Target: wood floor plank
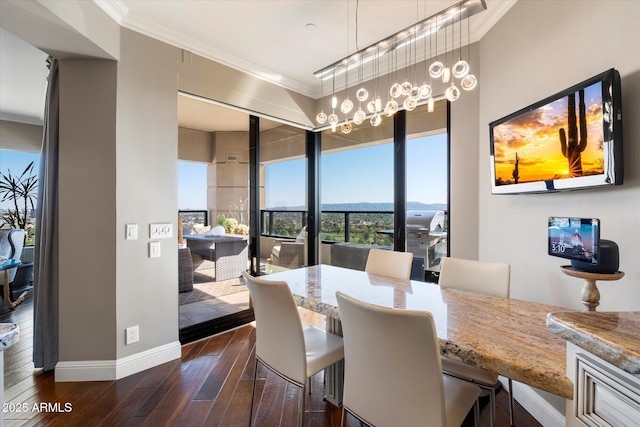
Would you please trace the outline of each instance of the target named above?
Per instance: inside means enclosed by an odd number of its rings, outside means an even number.
[[[182,362],[180,365],[174,366],[165,379],[161,384],[159,384],[145,404],[141,407],[135,415],[136,418],[141,418],[146,419],[156,408],[174,386],[179,380],[182,373]]]
[[[78,408],[79,411],[75,417],[70,420],[67,425],[82,427],[88,425],[96,426],[116,409],[120,403],[133,393],[137,386],[146,376],[146,372],[140,372],[116,381],[105,381],[106,388],[89,404]]]
[[[249,425],[250,410],[252,394],[252,380],[240,380],[234,390],[233,394],[227,406],[224,415],[221,419],[217,418],[217,413],[212,412],[206,421],[204,425],[209,426],[240,427],[244,427]]]
[[[249,352],[247,345],[244,341],[237,342],[232,339],[227,346],[225,351],[220,354],[218,362],[205,382],[194,398],[196,400],[215,400],[223,387],[227,381],[233,381],[237,382],[244,368]],[[241,365],[234,370],[237,364]],[[230,377],[234,373],[238,375]]]
[[[221,423],[230,406],[232,413],[237,414],[235,411],[249,413],[251,396],[250,389],[248,394],[237,394],[241,378],[250,360],[251,350],[238,353],[234,363],[216,397],[211,411],[206,420],[206,425],[216,425]],[[233,406],[234,400],[237,405],[244,405],[244,409],[238,406]],[[245,425],[248,425],[248,416],[247,416]],[[228,347],[230,351],[232,347]]]
[[[269,371],[264,389],[255,414],[255,425],[267,427],[278,426],[281,424],[283,405],[286,388],[286,382],[273,373]]]
[[[206,340],[205,345],[202,350],[203,354],[214,355],[220,355],[225,349],[232,337],[234,332],[225,333],[218,335]]]
[[[175,369],[179,370],[182,363],[182,359],[175,359],[177,360],[170,361],[150,369],[148,374],[144,380],[139,384],[138,388],[145,388],[156,389],[162,385],[167,379]]]
[[[107,427],[124,425],[127,421],[135,415],[139,409],[149,398],[153,391],[152,389],[146,388],[136,388],[114,408],[108,416],[103,418],[97,426],[103,426]]]
[[[185,409],[192,399],[195,394],[209,374],[217,357],[201,356],[196,359],[191,360],[182,371],[177,381],[145,421],[144,425],[153,426],[165,425],[173,423],[180,413]]]
[[[280,417],[282,426],[288,425],[293,426],[298,425],[298,418],[301,416],[299,412],[300,404],[303,394],[303,389],[293,384],[287,382],[285,385],[285,392],[283,398],[281,414]],[[308,394],[305,390],[305,399],[309,398]],[[302,410],[308,413],[307,406]],[[305,417],[305,421],[308,422],[308,418]]]
[[[196,426],[211,425],[204,423],[210,411],[214,401],[192,400],[182,413],[176,419],[175,425],[182,426]]]

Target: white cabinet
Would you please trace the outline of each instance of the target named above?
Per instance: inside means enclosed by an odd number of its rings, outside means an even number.
[[[567,426],[590,426],[636,427],[640,426],[640,378],[630,374],[570,343],[567,343],[567,375],[574,380],[574,400],[567,403]]]

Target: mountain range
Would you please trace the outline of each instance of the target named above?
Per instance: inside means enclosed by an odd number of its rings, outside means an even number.
[[[359,202],[355,203],[346,203],[322,204],[321,209],[323,211],[376,211],[393,211],[394,207],[394,204],[385,202],[381,203],[365,202]],[[447,205],[442,203],[428,204],[417,202],[407,202],[407,210],[447,210]],[[266,210],[277,211],[301,211],[305,210],[305,206],[296,206],[292,207],[275,207],[269,208]]]

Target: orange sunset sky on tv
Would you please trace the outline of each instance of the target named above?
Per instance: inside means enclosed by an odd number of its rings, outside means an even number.
[[[564,128],[568,134],[567,113],[568,98],[565,97],[514,118],[494,127],[493,131],[495,164],[495,177],[498,184],[513,183],[513,173],[517,153],[519,160],[519,183],[566,178],[570,177],[568,160],[562,155],[559,133],[560,128]],[[581,154],[583,175],[599,174],[604,172],[604,162],[602,112],[602,94],[601,83],[599,82],[586,88],[584,96],[587,128],[587,146]],[[579,117],[578,113],[579,97],[576,92],[576,119],[579,133]]]

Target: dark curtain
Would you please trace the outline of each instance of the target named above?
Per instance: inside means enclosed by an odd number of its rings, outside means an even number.
[[[59,90],[58,61],[50,56],[47,61],[50,72],[49,76],[45,111],[42,152],[39,176],[38,196],[36,210],[36,225],[34,284],[34,330],[33,359],[35,367],[50,370],[54,369],[59,357],[59,306],[58,302],[59,288],[58,247],[58,179],[59,157]]]

